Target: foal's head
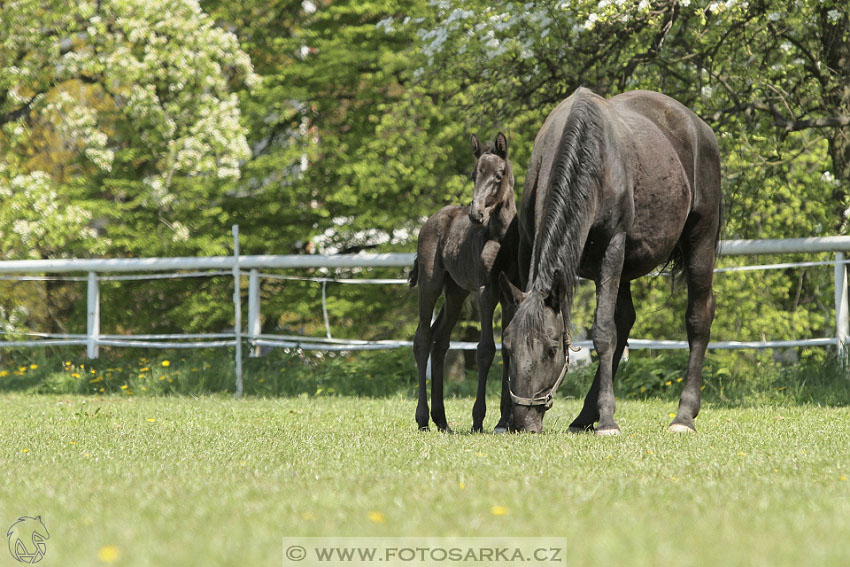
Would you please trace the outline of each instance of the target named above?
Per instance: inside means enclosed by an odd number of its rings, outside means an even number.
[[[473,199],[468,216],[473,223],[485,225],[489,222],[492,213],[509,199],[513,200],[514,177],[511,164],[508,160],[508,147],[505,135],[500,132],[491,146],[483,148],[476,135],[472,135],[471,139],[473,154],[477,160],[472,175],[475,184]]]

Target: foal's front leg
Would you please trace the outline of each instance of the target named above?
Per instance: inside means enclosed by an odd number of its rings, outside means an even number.
[[[597,304],[592,332],[594,345],[599,357],[599,364],[595,379],[599,385],[597,404],[599,419],[596,435],[617,435],[621,431],[614,420],[615,402],[613,387],[614,356],[617,348],[617,328],[615,316],[616,305],[624,258],[626,236],[625,231],[614,235],[611,239],[604,255],[597,284]]]
[[[478,291],[479,308],[481,317],[481,333],[476,353],[476,359],[478,374],[478,380],[476,398],[472,413],[473,419],[472,432],[482,432],[484,419],[486,414],[486,386],[488,375],[495,353],[492,321],[496,303],[497,294],[495,285],[481,285]]]

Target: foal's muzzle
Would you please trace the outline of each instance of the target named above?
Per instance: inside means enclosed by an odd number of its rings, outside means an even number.
[[[483,224],[484,220],[484,212],[480,210],[471,209],[468,216],[470,220],[473,224],[479,224],[477,225]]]

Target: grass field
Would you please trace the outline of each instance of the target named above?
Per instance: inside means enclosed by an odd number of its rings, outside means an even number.
[[[259,565],[281,565],[283,536],[411,536],[415,535],[566,536],[569,566],[763,566],[803,565],[838,566],[850,564],[850,408],[807,405],[765,405],[731,408],[708,404],[697,421],[698,435],[676,436],[664,432],[675,403],[659,400],[621,401],[616,414],[624,434],[614,439],[564,433],[580,402],[574,399],[558,400],[546,419],[547,432],[541,435],[488,435],[418,433],[413,420],[415,401],[408,398],[293,397],[233,399],[224,395],[154,397],[0,394],[0,467],[0,530],[20,516],[40,514],[51,535],[43,565]],[[450,419],[459,430],[468,428],[471,399],[455,398],[447,403]],[[19,564],[0,549],[0,566]]]

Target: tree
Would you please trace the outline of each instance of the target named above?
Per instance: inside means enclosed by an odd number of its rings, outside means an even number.
[[[55,1],[23,0],[4,4],[0,18],[0,122],[2,129],[1,184],[22,183],[35,174],[34,183],[52,185],[59,200],[85,202],[90,215],[103,219],[97,223],[101,234],[111,239],[111,252],[129,254],[155,253],[193,236],[181,214],[204,200],[216,203],[223,181],[239,177],[241,162],[250,155],[234,86],[256,84],[250,61],[232,34],[217,27],[194,0],[122,0],[67,3]],[[85,253],[86,243],[81,243],[84,250],[63,247],[61,253]],[[47,257],[60,251],[43,251]]]
[[[499,7],[481,1],[441,1],[423,21],[412,22],[422,42],[419,74],[442,103],[446,122],[463,119],[464,113],[477,112],[505,122],[516,135],[511,148],[528,147],[547,112],[580,85],[606,96],[638,88],[658,90],[676,97],[704,118],[717,131],[723,155],[727,221],[722,232],[726,239],[805,236],[846,231],[850,188],[847,142],[850,126],[850,58],[850,16],[844,2],[804,0],[791,3],[770,1],[621,0],[507,3]],[[715,336],[769,338],[831,333],[831,309],[818,300],[821,288],[829,289],[826,272],[759,272],[733,281],[731,276],[717,276],[717,286],[721,304]],[[655,306],[670,302],[668,286],[641,283],[635,299],[651,306],[651,321],[639,318],[635,332],[664,337],[672,326],[665,308],[661,316]],[[766,290],[755,298],[752,289]]]

